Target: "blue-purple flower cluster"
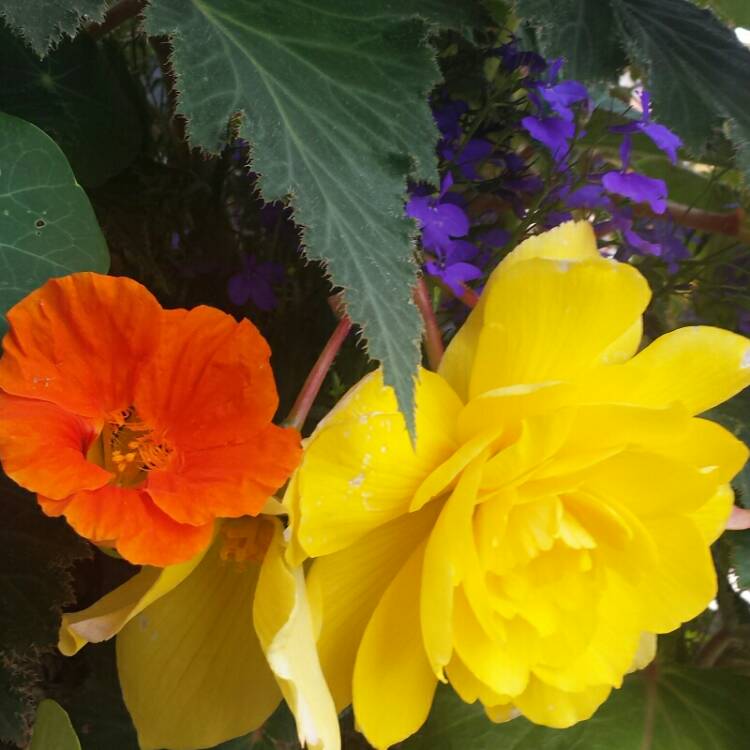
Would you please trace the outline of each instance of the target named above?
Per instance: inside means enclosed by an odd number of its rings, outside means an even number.
[[[587,171],[581,175],[581,161],[573,160],[575,142],[586,134],[582,128],[593,107],[588,90],[580,81],[561,79],[562,60],[548,61],[534,52],[522,50],[515,39],[492,51],[506,74],[514,79],[519,105],[508,136],[506,123],[480,123],[465,101],[443,97],[434,106],[434,117],[442,135],[437,150],[446,169],[437,195],[420,186],[413,187],[405,212],[419,224],[425,257],[424,270],[460,296],[467,283],[481,280],[494,251],[503,247],[511,237],[510,226],[529,219],[531,204],[536,210],[534,223],[550,228],[571,218],[574,210],[593,214],[599,234],[620,233],[623,259],[634,254],[660,257],[669,272],[676,272],[681,261],[690,255],[685,237],[667,216],[667,183],[634,170],[631,166],[632,139],[637,133],[646,136],[675,163],[681,141],[670,129],[652,120],[649,93],[640,90],[640,117],[608,128],[611,133],[622,136],[619,169],[592,153],[586,161]],[[540,154],[518,146],[518,133],[523,133],[548,151],[550,167],[543,180],[535,163]],[[490,191],[496,204],[510,209],[510,221],[502,222],[497,212],[483,212],[486,202],[473,197]]]

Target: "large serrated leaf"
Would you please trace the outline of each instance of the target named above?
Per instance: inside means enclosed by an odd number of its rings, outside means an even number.
[[[65,36],[73,37],[84,22],[98,22],[102,21],[108,7],[112,4],[112,0],[4,0],[0,6],[0,15],[4,16],[12,27],[18,31],[39,57],[43,57],[49,50]]]
[[[143,131],[136,107],[125,91],[118,73],[120,61],[111,47],[102,48],[86,35],[81,35],[73,41],[65,40],[42,61],[0,21],[0,69],[6,73],[0,79],[0,110],[33,123],[56,141],[66,155],[78,180],[89,187],[99,185],[131,163],[140,149]]]
[[[701,148],[714,121],[721,116],[733,118],[742,132],[750,132],[750,52],[738,40],[733,32],[725,26],[709,11],[698,8],[687,0],[610,0],[623,37],[630,45],[632,54],[648,72],[649,86],[654,96],[655,108],[661,120],[678,131],[690,146]]]
[[[611,7],[607,0],[517,0],[518,15],[539,24],[539,40],[545,55],[549,58],[563,57],[566,61],[565,72],[566,76],[592,81],[613,79],[625,62],[624,53],[618,38]]]
[[[107,247],[87,197],[76,181],[64,156],[56,144],[34,125],[0,112],[0,334],[6,329],[5,314],[10,307],[49,278],[85,270],[107,272],[109,261]]]
[[[413,378],[419,358],[420,319],[410,297],[416,278],[412,242],[414,227],[403,215],[406,176],[413,170],[417,178],[436,182],[436,131],[426,97],[440,75],[427,42],[428,21],[461,25],[473,19],[474,3],[449,0],[320,0],[314,4],[300,0],[161,0],[147,8],[146,22],[149,33],[171,35],[180,111],[186,116],[191,143],[214,152],[226,142],[230,118],[240,112],[239,135],[253,143],[253,169],[261,175],[260,187],[265,200],[289,199],[303,232],[308,257],[324,262],[334,285],[344,288],[349,316],[362,327],[372,357],[383,363],[386,381],[395,387],[402,412],[413,427]]]
[[[592,718],[566,730],[557,730],[534,725],[522,718],[498,725],[490,723],[479,704],[466,705],[448,688],[439,690],[428,721],[420,732],[401,746],[405,750],[574,750],[738,750],[747,746],[747,739],[750,735],[750,716],[746,704],[750,681],[748,677],[722,671],[685,668],[671,668],[655,673],[651,671],[628,677],[622,689],[615,691],[607,702]]]
[[[535,23],[546,55],[564,55],[568,60],[567,74],[589,81],[616,74],[618,67],[619,48],[626,47],[630,58],[646,75],[646,84],[652,93],[656,117],[676,131],[690,148],[699,154],[716,124],[722,119],[728,119],[732,125],[732,134],[740,165],[750,174],[750,51],[739,42],[734,32],[719,21],[711,11],[700,8],[688,0],[517,0],[519,14]]]
[[[61,610],[74,600],[68,569],[73,562],[90,554],[89,546],[69,528],[62,519],[51,519],[44,516],[38,506],[34,495],[21,489],[0,473],[0,505],[3,509],[3,523],[0,529],[0,631],[0,739],[20,745],[28,726],[37,697],[35,693],[42,675],[41,656],[56,642]]]

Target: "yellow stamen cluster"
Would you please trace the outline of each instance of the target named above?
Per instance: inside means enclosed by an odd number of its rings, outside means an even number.
[[[231,561],[240,564],[250,561],[261,563],[273,538],[273,524],[264,519],[251,517],[227,521],[221,528],[222,539],[219,553],[221,560],[227,562]]]

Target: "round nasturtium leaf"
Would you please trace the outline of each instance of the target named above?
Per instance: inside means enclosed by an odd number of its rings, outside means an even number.
[[[106,244],[87,196],[76,180],[64,155],[55,143],[37,127],[21,119],[0,112],[0,335],[7,329],[6,312],[18,301],[50,278],[81,271],[107,272],[109,265],[109,256]]]

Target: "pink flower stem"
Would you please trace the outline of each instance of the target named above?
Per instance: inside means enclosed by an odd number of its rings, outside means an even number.
[[[424,343],[428,361],[432,370],[437,371],[444,352],[441,332],[436,318],[425,279],[421,276],[418,280],[414,295],[415,301],[424,321],[425,329]]]
[[[344,313],[330,338],[321,352],[315,364],[308,375],[284,424],[300,431],[319,392],[325,378],[335,358],[352,327],[351,321]]]

